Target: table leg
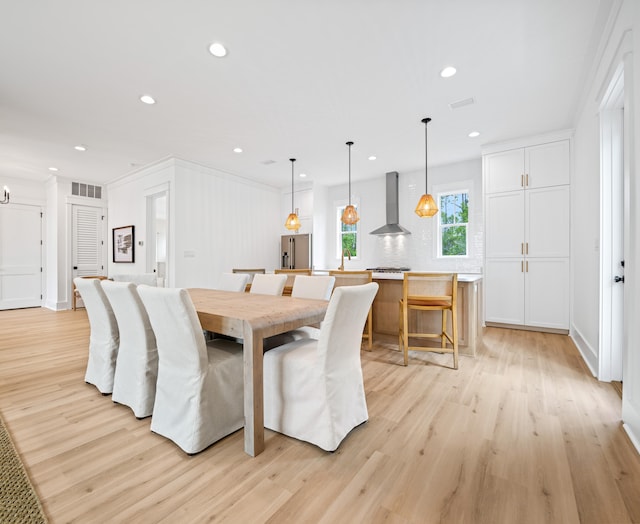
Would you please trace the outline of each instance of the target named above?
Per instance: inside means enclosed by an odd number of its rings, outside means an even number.
[[[246,453],[252,456],[256,456],[264,450],[264,416],[263,393],[263,337],[259,334],[255,334],[251,326],[246,323],[243,330],[244,338],[243,356],[244,362],[244,447]]]

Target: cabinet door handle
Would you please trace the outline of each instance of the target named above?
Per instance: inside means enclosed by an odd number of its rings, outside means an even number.
[[[525,176],[523,173],[521,176],[521,187],[524,187],[524,180]]]
[[[521,261],[521,272],[524,272],[524,261]]]
[[[521,254],[524,254],[524,243],[521,243]]]
[[[529,265],[527,260],[526,262],[526,271],[524,272],[529,272]]]
[[[528,242],[526,242],[525,247],[525,254],[528,255]]]
[[[528,187],[529,185],[529,176],[527,173],[525,176],[525,187]]]

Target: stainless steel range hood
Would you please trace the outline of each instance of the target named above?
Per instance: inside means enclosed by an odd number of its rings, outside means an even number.
[[[398,184],[398,172],[386,172],[386,224],[370,232],[370,234],[377,235],[391,235],[410,234],[412,233],[399,224]]]

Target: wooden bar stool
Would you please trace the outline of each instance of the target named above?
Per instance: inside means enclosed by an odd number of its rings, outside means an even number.
[[[274,272],[276,274],[287,274],[287,280],[285,284],[285,288],[282,295],[290,296],[293,288],[296,275],[301,275],[308,276],[312,275],[312,269],[275,269]]]
[[[355,270],[351,271],[335,270],[329,271],[329,275],[335,277],[334,289],[341,286],[347,286],[360,285],[372,282],[372,271],[367,270],[359,271]],[[368,313],[367,320],[364,327],[362,338],[368,341],[368,350],[371,351],[372,347],[372,336],[373,332],[372,313],[373,309],[371,307]]]
[[[404,355],[404,365],[408,365],[408,350],[414,350],[453,354],[453,368],[458,370],[458,337],[457,314],[457,274],[453,273],[448,274],[405,272],[403,286],[403,296],[399,303],[400,310],[399,329],[399,346]],[[419,313],[425,311],[441,311],[442,317],[440,333],[429,333],[419,329]],[[428,339],[441,338],[441,347],[410,345],[410,338]],[[410,331],[410,311],[415,311],[415,323],[414,332]],[[447,333],[447,311],[451,311],[451,333]],[[446,346],[448,341],[451,347]]]

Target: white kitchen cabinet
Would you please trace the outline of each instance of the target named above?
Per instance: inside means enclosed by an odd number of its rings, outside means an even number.
[[[570,140],[561,140],[532,146],[519,148],[489,154],[484,156],[483,161],[485,176],[485,193],[494,193],[561,185],[566,185],[570,183]]]
[[[570,208],[570,139],[542,140],[518,147],[505,147],[504,152],[494,148],[483,156],[483,168],[485,199],[485,270],[484,283],[485,305],[485,322],[537,329],[569,330]]]

